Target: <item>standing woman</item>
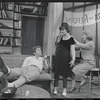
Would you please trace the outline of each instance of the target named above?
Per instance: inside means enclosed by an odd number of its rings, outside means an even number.
[[[60,32],[58,37],[57,38],[56,42],[57,46],[55,58],[54,69],[55,67],[54,72],[54,79],[55,77],[54,84],[54,92],[52,93],[57,94],[57,90],[59,78],[59,76],[60,74],[63,78],[63,90],[62,95],[65,96],[67,95],[66,89],[67,85],[67,77],[71,76],[72,73],[71,68],[74,64],[75,60],[75,48],[74,41],[73,37],[68,33],[70,33],[69,29],[69,25],[66,23],[62,23],[62,24],[59,28]]]

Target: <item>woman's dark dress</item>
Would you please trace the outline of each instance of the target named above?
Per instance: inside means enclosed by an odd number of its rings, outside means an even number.
[[[63,75],[61,76],[68,78],[66,77],[71,76],[72,71],[71,70],[69,62],[71,61],[70,52],[70,46],[74,44],[75,43],[73,37],[71,37],[71,38],[67,40],[63,40],[61,39],[58,47],[57,48],[55,58],[54,69],[55,77],[60,76],[58,75]]]

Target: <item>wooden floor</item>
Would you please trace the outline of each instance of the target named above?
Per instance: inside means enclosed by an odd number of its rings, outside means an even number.
[[[76,91],[73,93],[68,93],[66,97],[65,97],[61,95],[62,93],[62,88],[63,90],[62,85],[62,80],[59,81],[58,94],[56,95],[52,95],[52,98],[100,98],[100,87],[93,89],[92,90],[91,96],[88,95],[88,85],[89,87],[88,82],[82,87],[80,93],[77,93],[78,88],[80,83],[79,81],[77,82],[76,83]],[[70,90],[71,86],[71,82],[69,79],[67,87],[67,91]],[[93,86],[95,86],[94,84]]]

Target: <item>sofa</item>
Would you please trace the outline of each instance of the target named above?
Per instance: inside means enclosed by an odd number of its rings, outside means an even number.
[[[51,94],[52,92],[52,80],[53,82],[52,74],[50,68],[48,69],[48,73],[43,70],[40,75],[37,79],[31,82],[27,83],[24,84],[26,84],[35,85],[41,87],[46,90]],[[5,64],[6,65],[11,68],[17,67],[21,67],[25,58],[29,56],[30,55],[16,55],[4,54],[0,54],[0,56],[3,60]],[[13,79],[10,77],[8,77],[8,81],[11,82],[17,79],[17,77],[13,77]]]

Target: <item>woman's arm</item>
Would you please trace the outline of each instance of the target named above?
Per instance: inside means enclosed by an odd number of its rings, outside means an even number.
[[[75,50],[78,51],[80,50],[80,46],[79,48],[76,44],[75,46]]]
[[[75,45],[71,45],[71,55],[72,59],[70,63],[71,65],[70,66],[74,65],[75,59]]]
[[[75,60],[75,45],[71,45],[71,50],[72,60],[76,61]]]
[[[93,48],[93,44],[94,43],[90,42],[84,44],[79,42],[75,39],[74,39],[76,43],[77,46],[83,49],[88,50],[89,50]]]

